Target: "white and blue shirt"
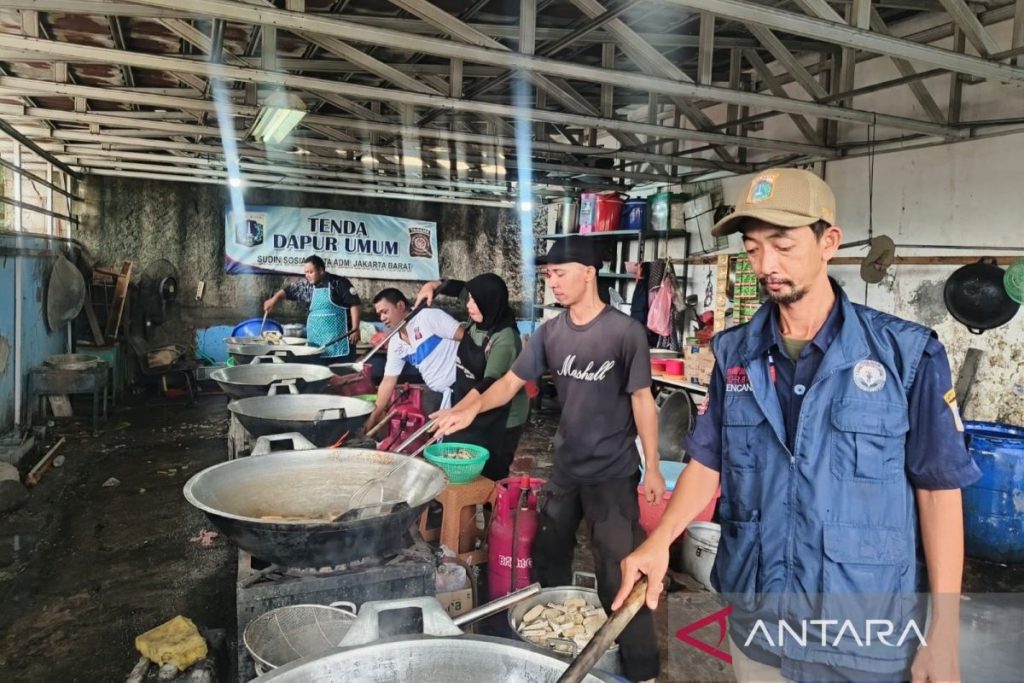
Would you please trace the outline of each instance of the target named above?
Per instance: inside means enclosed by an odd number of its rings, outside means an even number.
[[[406,327],[409,341],[405,341],[400,334],[393,337],[389,342],[384,376],[399,376],[406,363],[410,363],[417,368],[425,384],[433,391],[443,392],[449,389],[455,382],[458,342],[453,339],[460,325],[452,316],[438,309],[425,309],[418,313]]]

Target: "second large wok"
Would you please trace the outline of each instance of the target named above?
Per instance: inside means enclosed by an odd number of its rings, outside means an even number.
[[[334,444],[347,433],[354,434],[360,433],[368,415],[373,411],[373,404],[356,398],[321,394],[299,394],[296,385],[271,385],[271,391],[286,389],[294,393],[243,398],[229,402],[228,408],[246,430],[256,437],[284,433],[297,432],[317,446],[325,447]]]
[[[276,357],[256,357],[251,364],[219,368],[209,375],[231,398],[237,399],[267,395],[270,386],[277,382],[294,383],[300,393],[316,393],[324,390],[334,374],[329,368],[312,364],[286,363]]]
[[[186,484],[183,491],[188,502],[205,513],[213,525],[230,540],[259,559],[285,566],[312,567],[347,563],[369,557],[382,557],[397,553],[411,543],[408,531],[425,507],[449,482],[441,469],[425,461],[393,453],[361,449],[307,449],[258,454],[269,441],[259,440],[252,456],[220,463],[195,474]],[[383,500],[402,500],[405,504],[398,511],[375,517],[342,522],[331,521],[348,508],[349,499],[369,480],[383,477]]]

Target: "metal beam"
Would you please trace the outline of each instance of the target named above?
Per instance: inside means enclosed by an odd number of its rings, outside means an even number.
[[[606,30],[614,36],[622,51],[646,73],[659,75],[674,80],[692,83],[693,79],[646,42],[620,19],[616,18],[609,21],[606,25]],[[699,130],[710,130],[714,123],[699,109],[686,99],[679,97],[672,97],[672,101],[676,106]],[[572,4],[590,18],[597,18],[608,10],[597,0],[569,0]],[[715,149],[719,156],[730,163],[735,160],[725,150]]]
[[[979,21],[976,15],[963,0],[939,0],[958,27],[962,30],[967,39],[983,57],[988,57],[999,51],[999,47]]]
[[[766,83],[771,90],[777,94],[784,93],[784,88],[754,49],[745,52],[746,58],[754,68],[759,77]],[[814,126],[808,122],[806,118],[798,115],[789,115],[793,122],[807,140],[813,144],[820,144],[821,141]]]
[[[817,100],[826,98],[828,94],[816,79],[806,69],[800,62],[782,43],[771,30],[757,24],[748,24],[747,28],[772,55],[775,59],[811,97]]]
[[[746,23],[757,23],[772,29],[823,40],[843,46],[866,50],[879,54],[899,57],[961,73],[999,81],[1024,81],[1024,69],[905,40],[785,11],[740,0],[660,0],[665,4],[684,7],[699,11],[710,11],[718,16]]]
[[[346,197],[361,196],[382,199],[390,199],[436,203],[457,204],[503,208],[514,207],[515,201],[506,201],[482,199],[447,198],[436,195],[421,196],[404,194],[400,192],[345,190],[315,186],[307,186],[304,182],[294,183],[285,182],[278,176],[272,176],[262,180],[257,180],[257,184],[265,189],[288,189],[311,193],[338,195]],[[228,185],[227,172],[210,177],[165,173],[163,168],[158,167],[151,172],[114,170],[101,168],[89,170],[90,175],[182,182],[196,184],[205,184]],[[267,188],[267,182],[274,184]],[[250,178],[243,176],[243,181]]]
[[[0,131],[17,142],[29,149],[41,158],[55,166],[63,172],[76,179],[81,179],[80,175],[49,153],[44,150],[32,140],[18,131],[6,121],[0,117]]]
[[[711,85],[714,62],[715,20],[714,15],[705,12],[701,14],[699,31],[700,43],[698,58],[698,75],[697,82],[706,85]]]
[[[109,15],[107,18],[109,25],[112,38],[116,48],[122,50],[129,50],[128,42],[120,17]],[[135,83],[131,67],[123,65],[121,67],[124,82],[127,87],[134,87]]]
[[[807,102],[690,83],[631,72],[592,67],[418,36],[374,28],[334,18],[313,17],[285,11],[244,6],[224,0],[136,0],[143,4],[155,6],[184,6],[200,14],[245,22],[270,22],[287,29],[309,30],[326,35],[341,35],[347,39],[388,46],[401,45],[407,49],[448,58],[454,57],[486,64],[546,73],[565,78],[603,83],[636,90],[653,91],[673,97],[706,99],[724,103],[742,104],[793,113],[864,123],[875,121],[880,125],[927,134],[950,135],[950,131],[937,132],[940,127],[911,119],[839,107],[829,107]],[[26,42],[14,43],[0,35],[0,48],[5,46],[29,49]],[[363,88],[362,93],[372,89],[365,86],[333,83],[335,87]],[[35,51],[50,53],[37,44]],[[1005,68],[1023,74],[1024,69]],[[370,99],[385,99],[374,95],[366,95]],[[172,59],[146,55],[151,59]],[[974,63],[982,60],[964,57]],[[151,67],[167,70],[166,65]],[[110,59],[95,57],[96,62]],[[325,82],[305,79],[317,83]]]
[[[294,87],[317,92],[325,92],[368,99],[410,104],[512,118],[524,116],[533,120],[568,124],[633,134],[661,136],[670,139],[694,140],[714,144],[743,144],[751,147],[807,154],[830,156],[832,150],[786,141],[756,138],[737,138],[721,134],[636,123],[628,121],[567,113],[518,108],[514,106],[466,101],[401,91],[223,65],[196,63],[178,58],[117,51],[106,48],[50,42],[18,36],[0,35],[0,46],[22,46],[26,51],[50,53],[56,50],[89,61],[130,63],[135,66],[171,71],[200,71],[216,78]],[[680,87],[706,88],[688,84],[676,84]],[[513,59],[517,53],[506,53]],[[880,124],[884,115],[877,115]],[[931,124],[920,124],[936,128]]]
[[[68,192],[63,188],[54,184],[50,181],[24,169],[24,168],[0,158],[0,166],[25,177],[52,190],[76,200],[80,201],[83,199]],[[51,163],[48,167],[52,167]]]
[[[331,37],[321,36],[308,32],[297,32],[299,37],[319,47],[328,52],[345,59],[363,71],[379,77],[388,82],[411,91],[437,95],[442,93],[411,76],[371,56],[364,51],[356,48],[343,41]]]
[[[942,123],[945,119],[942,112],[926,87],[919,79],[908,80],[908,86],[915,98],[930,120],[936,123]],[[890,58],[893,64],[902,77],[910,79],[917,74],[915,67],[906,60],[898,58]],[[875,32],[887,35],[892,34],[886,23],[878,12],[872,8],[870,22],[870,27]]]
[[[962,95],[963,81],[959,74],[950,73],[950,86],[948,104],[948,125],[956,125],[960,123],[962,103]],[[954,48],[961,51],[966,48],[966,38],[964,33],[957,28],[954,33]]]
[[[1024,47],[1024,0],[1016,0],[1014,14],[1011,42],[1011,49]],[[1024,54],[1015,58],[1012,62],[1019,67],[1024,67]]]

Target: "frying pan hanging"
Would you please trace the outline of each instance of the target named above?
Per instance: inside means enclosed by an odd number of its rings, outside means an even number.
[[[1005,324],[1015,316],[1020,306],[1007,295],[1003,282],[1004,272],[993,257],[983,257],[978,262],[964,266],[956,270],[947,280],[944,289],[944,298],[947,309],[954,318],[966,326],[971,333],[978,334]]]

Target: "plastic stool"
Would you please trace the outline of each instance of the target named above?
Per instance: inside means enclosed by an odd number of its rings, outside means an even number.
[[[429,542],[437,541],[454,551],[462,561],[472,566],[487,562],[487,550],[485,546],[477,548],[477,541],[485,541],[484,530],[479,528],[476,523],[477,505],[493,504],[496,497],[496,489],[493,481],[484,477],[479,477],[472,482],[465,484],[449,484],[435,499],[442,507],[442,520],[440,528],[427,528],[429,508],[421,515],[419,529],[423,539]]]

